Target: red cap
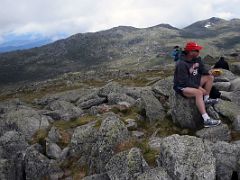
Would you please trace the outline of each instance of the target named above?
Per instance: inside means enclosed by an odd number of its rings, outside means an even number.
[[[201,50],[203,47],[198,45],[196,42],[188,42],[185,47],[184,50],[187,51]]]

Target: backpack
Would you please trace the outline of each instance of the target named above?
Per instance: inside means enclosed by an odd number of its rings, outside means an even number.
[[[215,99],[220,98],[221,94],[218,89],[213,86],[210,92],[210,96],[209,94],[210,98]]]

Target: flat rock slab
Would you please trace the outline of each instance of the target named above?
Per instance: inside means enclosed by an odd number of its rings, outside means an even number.
[[[231,136],[229,127],[225,124],[221,124],[221,125],[215,127],[209,128],[205,128],[200,130],[196,132],[196,136],[204,139],[212,141],[212,142],[223,141],[229,142],[231,140]]]

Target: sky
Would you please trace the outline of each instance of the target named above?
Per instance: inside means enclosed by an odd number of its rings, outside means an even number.
[[[218,17],[228,20],[234,18],[240,18],[240,13],[239,9],[240,5],[240,0],[198,0],[196,1],[190,0],[134,0],[54,0],[0,0],[0,43],[4,42],[5,38],[11,36],[18,36],[30,34],[34,37],[34,34],[44,36],[48,36],[54,39],[58,39],[62,36],[70,35],[78,33],[90,32],[94,32],[107,29],[121,25],[132,26],[139,28],[143,28],[165,23],[170,24],[178,28],[183,28],[197,21],[207,19],[211,17]]]

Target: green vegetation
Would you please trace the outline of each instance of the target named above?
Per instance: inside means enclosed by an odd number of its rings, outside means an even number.
[[[69,157],[69,158],[65,160],[62,163],[61,161],[60,167],[62,170],[63,168],[65,172],[69,172],[68,173],[67,175],[71,175],[73,178],[75,180],[81,179],[87,175],[88,169],[87,165],[80,166],[78,163],[78,161],[80,157]]]
[[[92,121],[97,120],[99,119],[95,116],[87,115],[85,116],[83,116],[78,118],[74,120],[66,121],[62,120],[56,121],[53,123],[53,125],[60,129],[66,130],[71,128],[75,128],[75,127],[84,125]]]
[[[142,140],[141,141],[134,138],[132,138],[128,140],[117,145],[114,152],[116,154],[123,151],[130,150],[130,149],[135,147],[140,148],[144,158],[150,166],[155,167],[157,166],[156,161],[156,157],[159,153],[160,152],[156,150],[151,148],[150,147],[148,143],[148,139],[146,138]]]
[[[48,130],[44,129],[40,129],[37,131],[36,132],[33,136],[30,142],[30,144],[33,144],[38,143],[44,146],[45,146],[45,140],[48,134]]]

